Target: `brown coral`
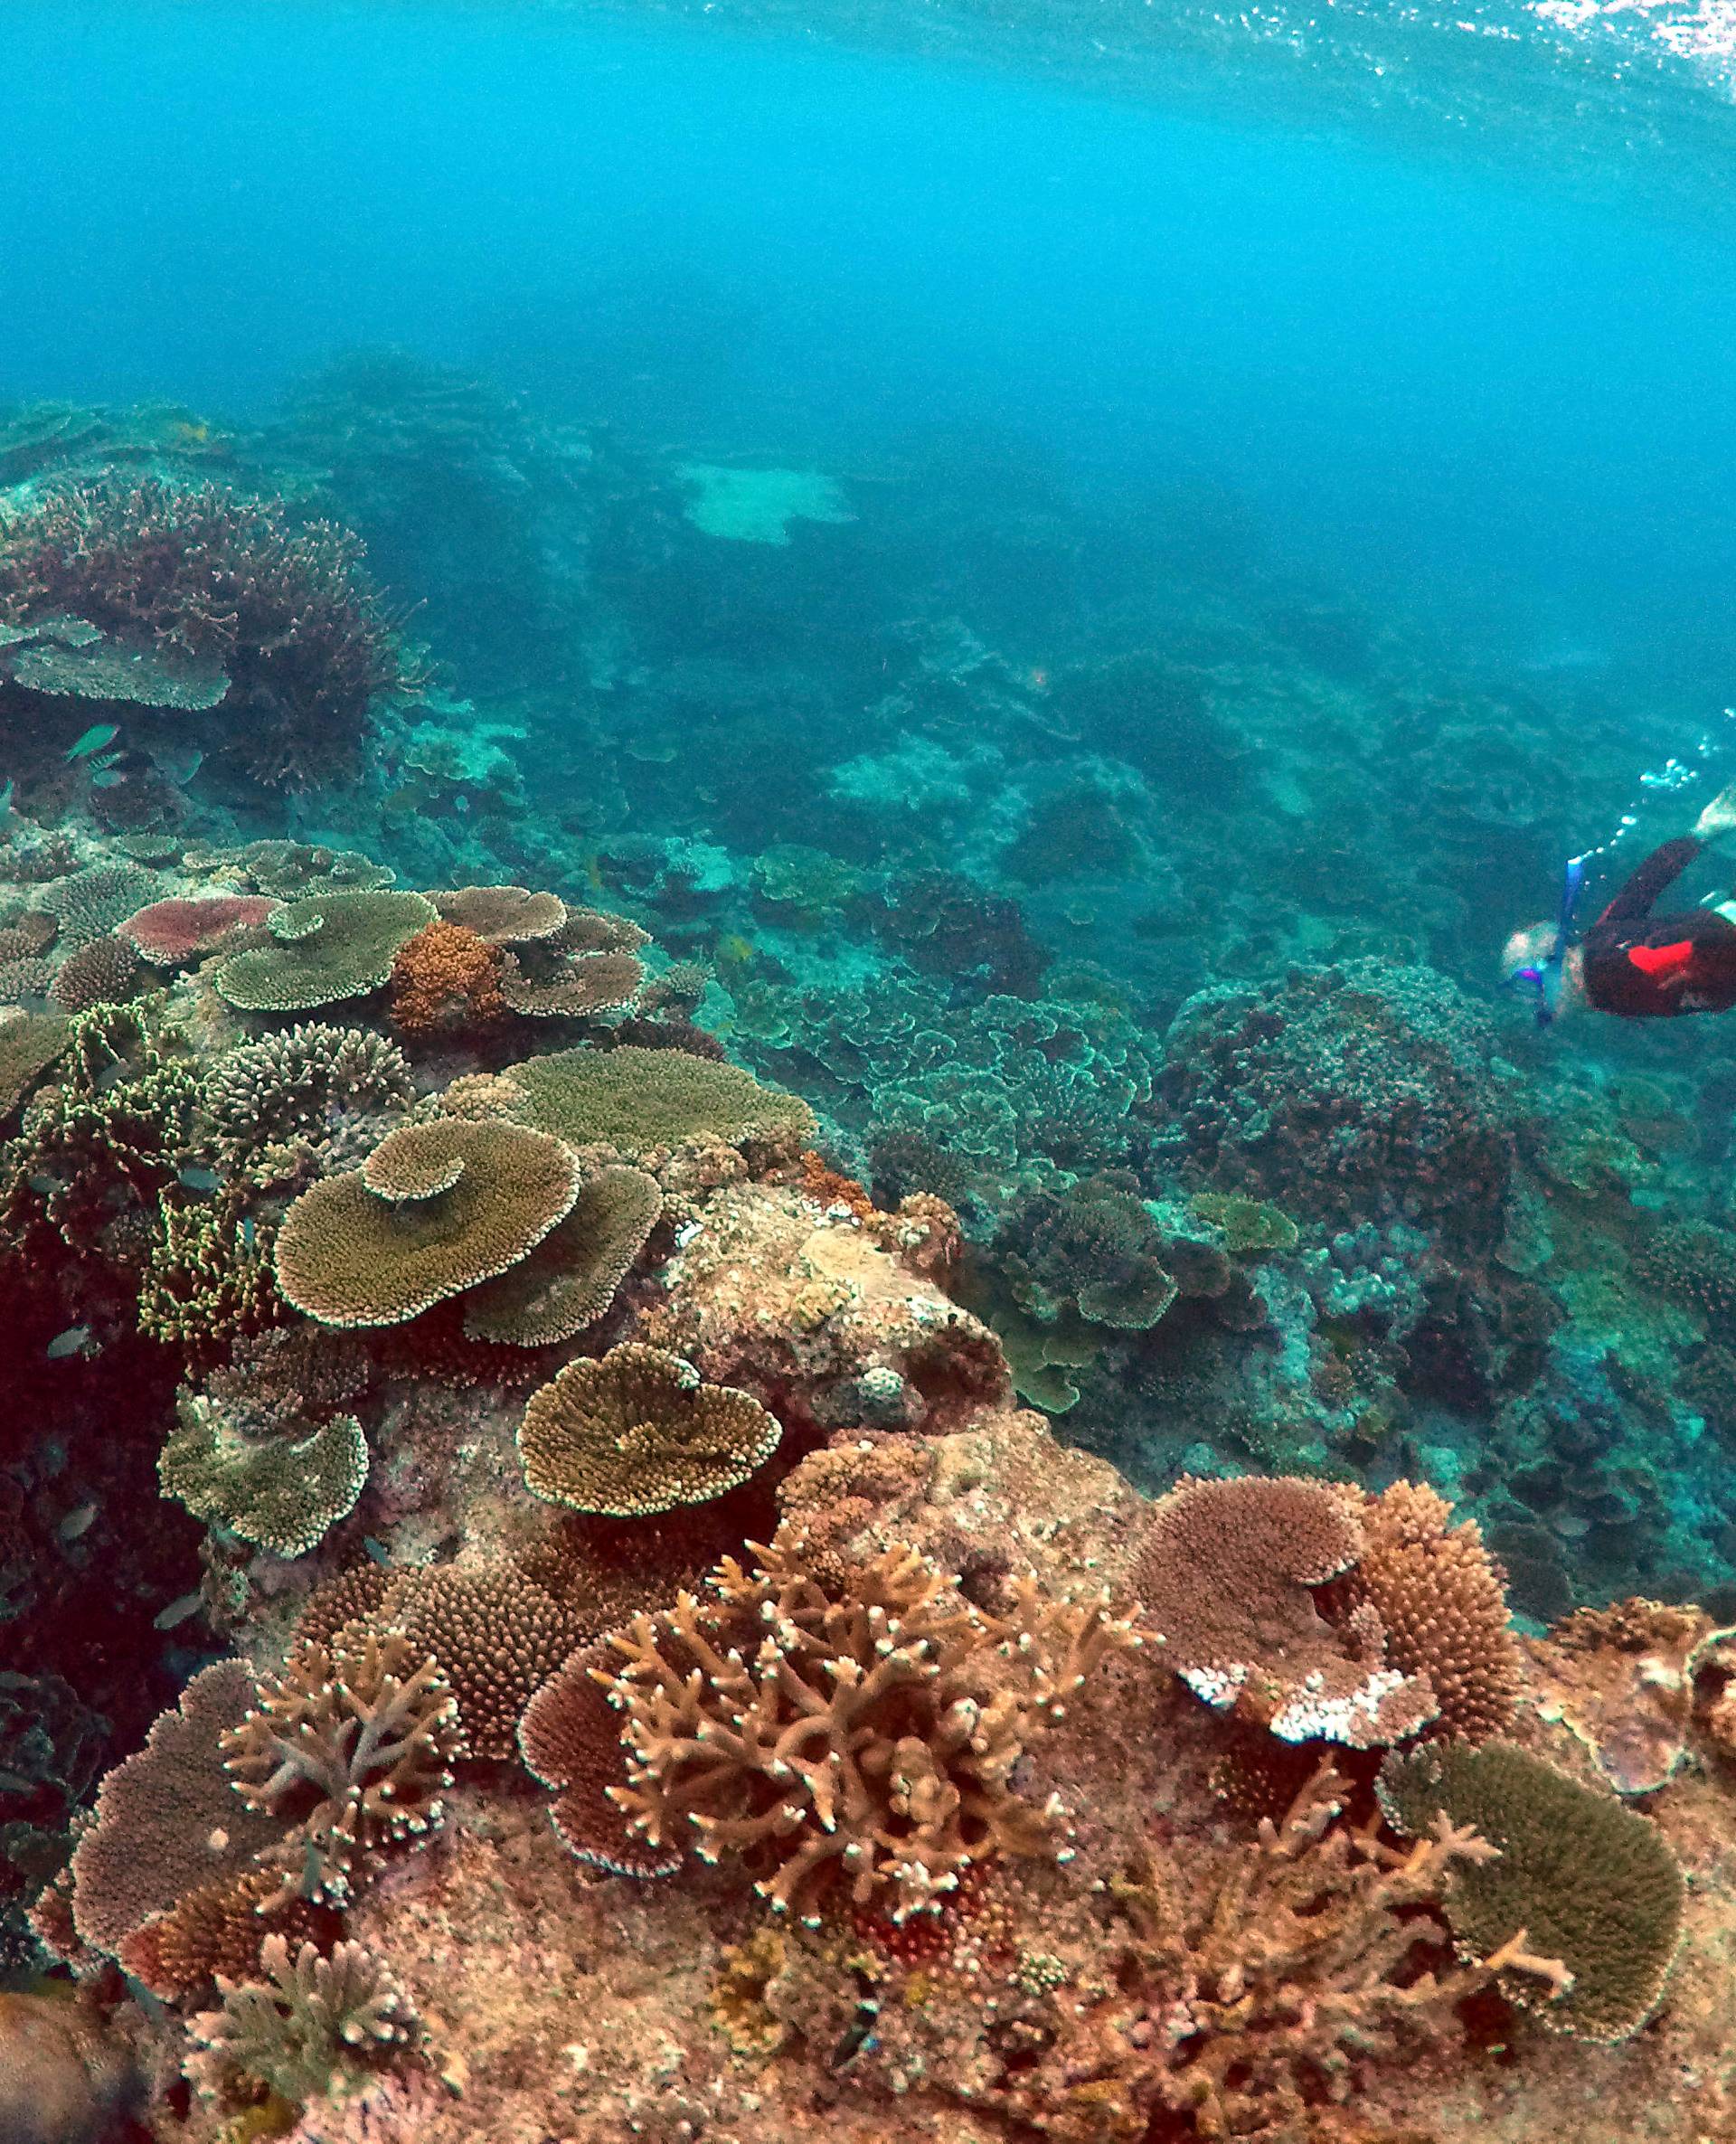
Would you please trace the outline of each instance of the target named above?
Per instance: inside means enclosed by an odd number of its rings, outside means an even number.
[[[550,938],[562,930],[568,921],[568,908],[554,893],[534,891],[514,884],[467,886],[434,892],[428,895],[445,921],[463,927],[490,945],[514,945]]]
[[[385,1610],[415,1654],[431,1657],[457,1698],[459,1736],[455,1753],[486,1760],[514,1756],[518,1722],[533,1692],[556,1672],[585,1632],[583,1619],[509,1563],[498,1563],[474,1568],[440,1566],[401,1573],[386,1599]]]
[[[1145,1627],[1163,1643],[1167,1664],[1206,1704],[1260,1721],[1286,1742],[1325,1739],[1362,1748],[1397,1741],[1433,1716],[1437,1701],[1425,1677],[1407,1675],[1386,1660],[1380,1620],[1366,1605],[1354,1610],[1340,1629],[1322,1618],[1310,1589],[1339,1577],[1355,1563],[1363,1548],[1363,1531],[1348,1505],[1326,1484],[1284,1477],[1184,1481],[1156,1504],[1129,1582],[1143,1604]]]
[[[501,989],[503,958],[499,949],[463,925],[439,918],[420,929],[398,949],[391,972],[390,1017],[401,1034],[421,1038],[442,1034],[467,1034],[500,1019],[507,1009]]]
[[[1511,1724],[1523,1685],[1523,1662],[1510,1624],[1503,1573],[1486,1550],[1475,1521],[1453,1525],[1451,1506],[1429,1486],[1400,1480],[1377,1496],[1349,1489],[1344,1492],[1362,1525],[1363,1540],[1356,1565],[1335,1587],[1343,1611],[1351,1614],[1365,1603],[1380,1617],[1387,1663],[1411,1676],[1426,1677],[1439,1708],[1429,1732],[1480,1743],[1502,1733]]]
[[[664,1198],[654,1178],[637,1169],[610,1166],[583,1184],[571,1212],[527,1257],[504,1275],[470,1291],[465,1301],[465,1329],[470,1337],[525,1346],[548,1345],[573,1338],[604,1316],[661,1215]]]
[[[362,1167],[316,1183],[290,1207],[276,1241],[276,1270],[280,1291],[294,1307],[330,1326],[357,1327],[397,1324],[514,1266],[566,1215],[579,1193],[579,1170],[566,1147],[552,1137],[503,1122],[445,1119],[401,1128],[388,1135]]]
[[[127,1002],[137,992],[141,965],[137,952],[127,939],[108,933],[90,940],[72,952],[59,969],[51,994],[55,1003],[69,1015],[84,1012],[99,1004]]]
[[[1154,1853],[1137,1881],[1117,1884],[1114,1893],[1136,1935],[1125,1979],[1145,1996],[1145,2010],[1124,2033],[1129,2051],[1118,2083],[1128,2098],[1189,2119],[1189,2134],[1221,2139],[1258,2137],[1290,2144],[1345,2133],[1324,2124],[1322,2105],[1350,2101],[1369,2068],[1460,2033],[1454,2007],[1494,1977],[1484,1964],[1438,1969],[1448,1942],[1439,1902],[1455,1869],[1494,1857],[1475,1834],[1442,1824],[1401,1854],[1340,1820],[1340,1780],[1322,1763],[1279,1821],[1263,1820],[1255,1841],[1184,1868]]]
[[[352,1894],[357,1862],[391,1844],[420,1841],[440,1821],[459,1738],[457,1702],[432,1658],[418,1655],[401,1633],[364,1631],[349,1643],[341,1631],[329,1646],[309,1641],[298,1645],[279,1676],[261,1678],[254,1708],[221,1739],[226,1768],[241,1801],[286,1823],[301,1860],[279,1893],[341,1902]]]
[[[759,1889],[778,1909],[811,1910],[834,1882],[846,1884],[853,1903],[884,1904],[895,1921],[933,1907],[956,1887],[965,1868],[987,1857],[1055,1853],[1064,1814],[1056,1799],[1034,1808],[1014,1789],[1013,1774],[1028,1744],[1061,1714],[1093,1667],[1129,1635],[1101,1601],[1045,1601],[1031,1581],[1014,1585],[1009,1615],[995,1619],[965,1600],[954,1580],[911,1549],[891,1549],[854,1570],[847,1588],[824,1588],[779,1534],[752,1573],[728,1558],[712,1579],[710,1600],[684,1595],[674,1610],[639,1618],[608,1639],[619,1659],[609,1692],[621,1714],[628,1782],[612,1797],[653,1846],[690,1845],[705,1860],[732,1855],[759,1873]]]
[[[257,1975],[262,1941],[274,1932],[295,1944],[331,1933],[335,1917],[298,1897],[281,1898],[282,1872],[262,1865],[229,1879],[200,1884],[166,1911],[149,1919],[120,1942],[118,1954],[123,1968],[159,1999],[178,2000],[207,1988],[220,1975],[239,1980]]]
[[[746,1481],[776,1449],[782,1433],[779,1421],[746,1392],[705,1383],[683,1358],[637,1344],[626,1344],[599,1359],[572,1361],[529,1400],[518,1433],[518,1450],[527,1485],[537,1497],[581,1512],[624,1516],[655,1514],[678,1505],[705,1503]]]
[[[157,1717],[143,1748],[107,1775],[97,1797],[94,1826],[85,1833],[72,1859],[72,1913],[77,1934],[86,1942],[112,1955],[135,1930],[202,1885],[234,1877],[282,1847],[285,1829],[270,1812],[248,1807],[234,1796],[221,1759],[225,1737],[242,1719],[255,1696],[252,1671],[246,1660],[224,1660],[202,1670],[187,1686],[176,1708]]]
[[[576,956],[552,955],[540,959],[531,950],[505,953],[500,990],[506,1006],[524,1016],[582,1018],[630,1005],[643,983],[643,966],[633,954],[622,950]]]

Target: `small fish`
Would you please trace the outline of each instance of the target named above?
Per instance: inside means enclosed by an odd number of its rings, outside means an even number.
[[[153,1620],[153,1628],[160,1631],[166,1631],[175,1628],[199,1611],[203,1604],[200,1592],[194,1591],[182,1595],[159,1611]]]
[[[91,787],[100,789],[107,789],[119,786],[125,779],[124,774],[111,769],[104,769],[94,773],[91,778]]]
[[[87,730],[68,750],[64,755],[65,760],[70,763],[88,757],[99,751],[112,741],[118,734],[118,726],[113,724],[97,724]]]
[[[57,1529],[58,1538],[65,1544],[75,1541],[87,1532],[96,1517],[99,1506],[95,1501],[89,1501],[78,1506],[62,1519]]]
[[[92,1331],[88,1324],[79,1324],[66,1329],[49,1342],[44,1352],[49,1360],[61,1360],[77,1355],[92,1355],[99,1352],[99,1346],[92,1344]]]
[[[363,1549],[372,1561],[379,1564],[387,1564],[390,1561],[390,1550],[374,1536],[369,1535],[363,1537]]]
[[[218,1173],[208,1167],[197,1165],[188,1165],[180,1169],[176,1179],[184,1188],[203,1192],[211,1192],[220,1189],[223,1180]]]

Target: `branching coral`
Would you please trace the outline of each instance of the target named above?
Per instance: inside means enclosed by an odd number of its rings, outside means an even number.
[[[469,1292],[465,1304],[465,1330],[471,1337],[526,1346],[548,1345],[573,1338],[605,1315],[663,1211],[663,1195],[654,1178],[637,1169],[610,1166],[583,1184],[571,1212],[516,1267]]]
[[[1380,1618],[1364,1602],[1335,1629],[1321,1616],[1311,1591],[1349,1570],[1363,1551],[1363,1530],[1347,1505],[1326,1485],[1292,1478],[1185,1480],[1157,1504],[1128,1582],[1142,1602],[1144,1625],[1164,1643],[1166,1664],[1207,1704],[1258,1719],[1286,1742],[1326,1739],[1362,1748],[1397,1741],[1434,1716],[1438,1702],[1426,1676],[1407,1674],[1387,1660]]]
[[[204,1077],[200,1092],[201,1134],[227,1169],[252,1171],[276,1148],[304,1148],[326,1164],[359,1141],[359,1152],[369,1150],[415,1103],[410,1064],[394,1044],[367,1029],[307,1023],[241,1044],[220,1057]]]
[[[1321,2107],[1353,2100],[1359,2075],[1437,2041],[1458,2038],[1455,2006],[1489,1982],[1490,1965],[1473,1960],[1453,1969],[1439,1901],[1458,1873],[1485,1867],[1495,1852],[1473,1832],[1441,1821],[1404,1854],[1340,1821],[1339,1780],[1323,1763],[1279,1821],[1263,1820],[1255,1841],[1182,1869],[1154,1852],[1137,1881],[1118,1883],[1114,1894],[1137,1938],[1125,1976],[1140,1992],[1144,2008],[1125,2035],[1137,2054],[1121,2073],[1120,2087],[1137,2104],[1154,2098],[1203,2139],[1259,2138],[1290,2144],[1340,2132],[1320,2126]]]
[[[391,1132],[360,1168],[318,1182],[290,1207],[276,1242],[276,1272],[285,1299],[321,1322],[339,1327],[397,1324],[514,1266],[566,1215],[578,1195],[580,1174],[569,1150],[556,1138],[509,1123],[446,1119]]]
[[[391,1018],[401,1034],[422,1038],[445,1033],[467,1034],[500,1019],[508,1008],[501,994],[502,956],[500,949],[458,923],[439,919],[423,926],[399,949],[391,971]]]
[[[243,1803],[285,1823],[302,1858],[281,1894],[342,1902],[352,1894],[359,1864],[392,1843],[419,1842],[441,1820],[459,1734],[457,1701],[430,1658],[418,1655],[401,1633],[368,1631],[349,1645],[341,1631],[329,1646],[308,1640],[292,1653],[281,1675],[261,1678],[255,1706],[220,1739],[228,1773]]]
[[[281,1013],[312,1009],[364,995],[387,983],[401,947],[437,918],[431,905],[418,893],[381,889],[312,894],[275,911],[264,926],[273,942],[232,953],[217,966],[213,978],[218,992],[239,1011]]]
[[[1609,1794],[1588,1788],[1511,1743],[1492,1743],[1477,1750],[1458,1743],[1432,1744],[1388,1757],[1380,1778],[1380,1797],[1389,1821],[1406,1837],[1423,1837],[1441,1822],[1474,1828],[1497,1854],[1458,1867],[1445,1894],[1444,1910],[1460,1946],[1488,1957],[1504,1945],[1560,1961],[1552,1978],[1515,1964],[1503,1974],[1505,1990],[1519,2005],[1539,2010],[1545,2025],[1573,2036],[1616,2042],[1635,2033],[1657,2007],[1679,1939],[1684,1901],[1682,1873],[1657,1828]]]
[[[708,1502],[750,1478],[777,1447],[783,1431],[776,1417],[745,1392],[704,1382],[685,1360],[656,1348],[628,1343],[599,1358],[570,1362],[551,1384],[531,1395],[518,1433],[518,1450],[527,1485],[541,1498],[587,1513],[619,1516],[646,1516],[678,1506]]]
[[[401,1990],[379,1960],[359,1943],[342,1941],[326,1957],[308,1941],[293,1951],[282,1934],[266,1937],[259,1958],[264,1979],[219,1979],[222,2007],[193,2016],[190,2028],[199,2049],[188,2061],[187,2074],[211,2097],[263,2087],[292,2101],[327,2092],[339,2080],[357,2078],[368,2062],[408,2046],[417,2024]]]
[[[1032,1582],[1016,1585],[1009,1615],[994,1618],[964,1599],[955,1581],[910,1548],[892,1548],[849,1571],[846,1582],[821,1582],[780,1533],[751,1573],[730,1558],[714,1573],[707,1599],[684,1594],[674,1610],[640,1617],[608,1641],[620,1658],[609,1684],[627,1752],[627,1782],[613,1798],[652,1846],[691,1846],[703,1858],[744,1860],[774,1906],[809,1914],[833,1884],[844,1884],[854,1903],[883,1905],[896,1921],[936,1907],[971,1864],[996,1856],[1065,1853],[1060,1802],[1033,1807],[1017,1794],[1013,1775],[1027,1746],[1062,1714],[1093,1667],[1130,1634],[1101,1601],[1045,1601]]]
[[[300,1556],[316,1545],[332,1525],[353,1510],[368,1476],[368,1450],[360,1424],[353,1415],[338,1414],[324,1423],[299,1422],[266,1440],[245,1437],[208,1397],[184,1392],[177,1402],[178,1421],[159,1458],[159,1478],[165,1494],[175,1497],[198,1517],[287,1559]]]
[[[203,1354],[258,1333],[278,1309],[269,1268],[257,1228],[232,1191],[210,1203],[179,1203],[172,1191],[158,1200],[139,1282],[137,1316],[140,1331],[158,1341]]]
[[[0,617],[16,621],[48,612],[75,613],[109,632],[222,668],[231,682],[223,705],[234,726],[229,744],[257,779],[298,785],[326,779],[354,754],[372,700],[401,682],[398,656],[380,605],[362,575],[362,545],[329,521],[294,524],[281,505],[211,484],[177,487],[152,477],[135,482],[110,477],[51,485],[8,524],[0,541]]]

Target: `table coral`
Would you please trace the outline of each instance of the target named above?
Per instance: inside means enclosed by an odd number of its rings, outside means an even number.
[[[1365,1537],[1351,1509],[1326,1486],[1293,1478],[1184,1482],[1158,1503],[1128,1581],[1142,1602],[1142,1626],[1161,1641],[1166,1664],[1207,1704],[1259,1719],[1286,1742],[1326,1739],[1362,1748],[1398,1741],[1433,1717],[1439,1705],[1426,1676],[1407,1674],[1388,1661],[1379,1619],[1363,1607],[1336,1628],[1322,1618],[1310,1590],[1341,1576],[1358,1562]]]
[[[573,1361],[528,1402],[516,1440],[526,1483],[535,1496],[578,1511],[617,1516],[645,1516],[680,1505],[705,1503],[748,1480],[777,1448],[783,1431],[778,1420],[746,1392],[707,1383],[682,1358],[629,1342],[597,1360]]]
[[[213,894],[193,898],[169,897],[147,904],[118,924],[118,932],[134,945],[141,958],[156,967],[172,968],[194,961],[220,948],[243,930],[263,925],[279,904],[260,895]]]
[[[816,1124],[810,1109],[795,1096],[766,1088],[739,1068],[695,1058],[684,1052],[626,1047],[605,1051],[580,1048],[530,1058],[513,1067],[505,1075],[515,1093],[514,1113],[520,1121],[579,1144],[603,1141],[631,1156],[702,1138],[797,1148],[811,1139]]]
[[[276,910],[264,926],[273,942],[231,953],[217,966],[212,980],[220,995],[239,1011],[280,1013],[312,1009],[365,995],[387,983],[401,947],[437,918],[432,905],[418,893],[384,890],[326,893],[308,896]]]
[[[392,1131],[360,1168],[325,1179],[302,1195],[288,1210],[276,1242],[275,1260],[278,1285],[287,1301],[322,1322],[337,1327],[384,1326],[412,1318],[431,1306],[505,1271],[542,1241],[571,1209],[579,1193],[579,1173],[568,1149],[553,1138],[508,1123],[448,1119]]]
[[[162,1488],[207,1522],[288,1559],[307,1554],[354,1506],[367,1479],[369,1450],[360,1424],[354,1415],[337,1414],[324,1423],[295,1422],[267,1440],[241,1436],[210,1399],[184,1392],[178,1400],[178,1422],[158,1458]]]
[[[523,1261],[501,1276],[469,1291],[465,1299],[465,1329],[471,1337],[526,1346],[551,1345],[574,1338],[606,1315],[663,1213],[663,1196],[655,1180],[638,1169],[605,1166],[582,1184],[571,1212]]]

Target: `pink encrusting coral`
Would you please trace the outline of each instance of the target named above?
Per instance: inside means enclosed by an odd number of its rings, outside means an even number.
[[[169,968],[185,964],[228,945],[241,930],[263,924],[280,904],[261,895],[214,894],[196,897],[170,897],[146,904],[118,925],[118,935],[129,940],[142,958],[156,966]]]

